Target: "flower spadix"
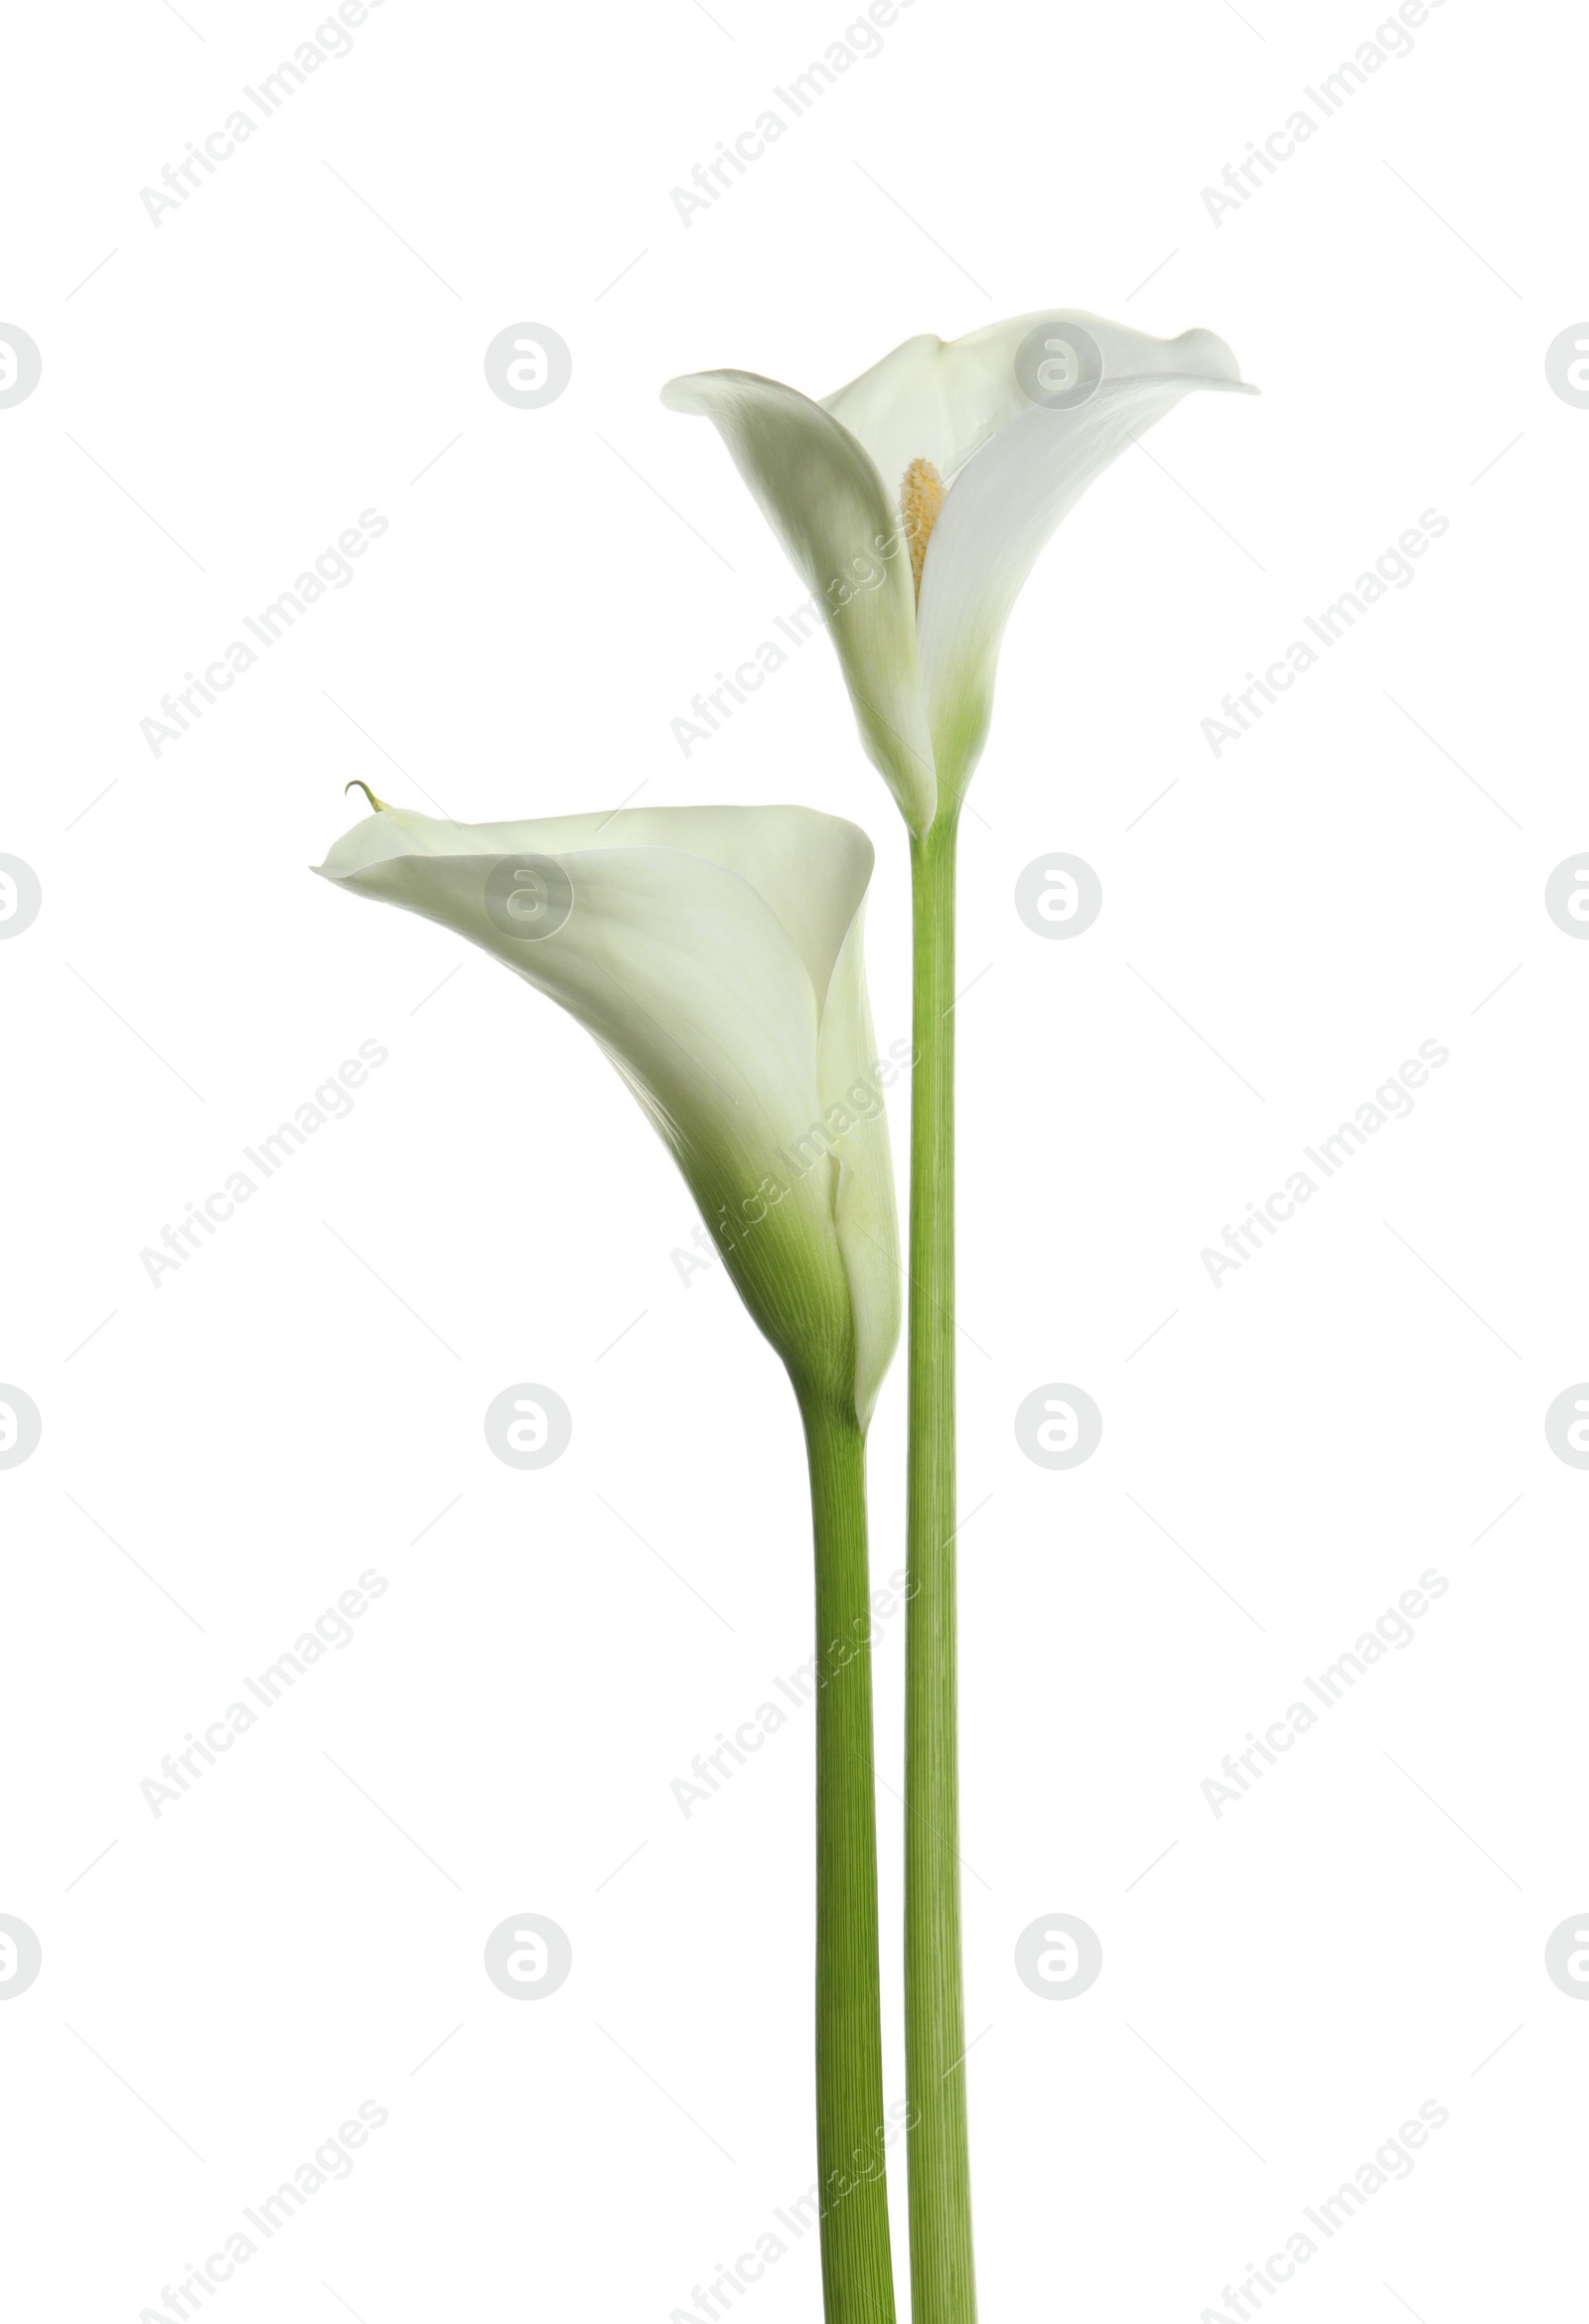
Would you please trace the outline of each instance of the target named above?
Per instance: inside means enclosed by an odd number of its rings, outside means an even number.
[[[318,870],[338,885],[425,916],[467,938],[580,1020],[617,1067],[680,1167],[747,1307],[787,1364],[798,1391],[850,1406],[864,1427],[899,1334],[900,1272],[890,1151],[875,1053],[862,956],[862,921],[874,850],[856,825],[801,807],[645,808],[551,819],[463,825],[384,807],[342,835]]]
[[[799,574],[826,615],[865,746],[918,833],[958,800],[986,738],[999,646],[1010,611],[1045,542],[1090,482],[1132,441],[1196,388],[1241,388],[1235,358],[1218,337],[1198,329],[1164,342],[1084,314],[1056,309],[995,324],[951,343],[927,334],[909,340],[848,385],[816,402],[793,387],[743,370],[723,369],[677,377],[662,390],[669,407],[711,417]]]

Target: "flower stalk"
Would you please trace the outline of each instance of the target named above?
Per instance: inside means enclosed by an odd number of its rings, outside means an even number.
[[[908,1592],[906,1657],[905,1979],[912,2324],[975,2324],[975,2304],[967,2122],[958,1841],[954,1244],[954,926],[957,808],[952,806],[911,843],[914,964],[908,1314]]]
[[[816,1664],[816,2101],[824,2317],[827,2324],[892,2324],[896,2313],[885,2172],[870,1608],[864,1435],[851,1411],[809,1394],[801,1398],[809,1467],[815,1558]]]

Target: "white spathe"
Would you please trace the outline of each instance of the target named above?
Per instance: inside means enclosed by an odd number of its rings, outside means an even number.
[[[1195,388],[1243,389],[1233,355],[1215,335],[1197,329],[1165,342],[1075,310],[1050,310],[1004,321],[949,343],[928,334],[908,340],[854,381],[818,402],[784,384],[739,369],[702,372],[671,380],[661,393],[669,408],[711,417],[804,583],[825,611],[864,742],[914,831],[924,831],[939,808],[956,805],[986,738],[999,646],[1010,611],[1045,541],[1083,493],[1123,448]],[[1068,326],[1081,329],[1098,348],[1102,376],[1086,400],[1062,408],[1032,399],[1016,371],[1022,345],[1041,328],[1063,341]],[[925,458],[949,488],[928,543],[918,606],[901,530],[899,492],[908,467]]]
[[[899,1335],[900,1271],[892,1170],[863,965],[862,925],[874,849],[856,825],[799,806],[634,809],[540,820],[462,825],[385,807],[341,836],[318,871],[339,885],[436,920],[487,950],[585,1024],[624,1077],[678,1163],[739,1291],[802,1390],[850,1397],[864,1427]]]

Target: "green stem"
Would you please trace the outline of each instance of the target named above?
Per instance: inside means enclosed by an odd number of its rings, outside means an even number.
[[[885,2172],[868,1550],[864,1437],[853,1413],[814,1394],[801,1397],[810,1473],[816,1576],[816,2088],[824,2314],[828,2324],[894,2324],[895,2306]]]
[[[910,1176],[907,1702],[906,1719],[905,1954],[912,2324],[974,2324],[976,2312],[971,2226],[960,1922],[956,1714],[953,1100],[955,815],[912,840],[914,946],[913,1019],[914,1049]]]

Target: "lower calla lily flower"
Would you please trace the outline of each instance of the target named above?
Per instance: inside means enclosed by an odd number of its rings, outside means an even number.
[[[894,2324],[883,2103],[864,1441],[866,1425],[898,1335],[900,1280],[892,1172],[880,1085],[894,1073],[876,1061],[862,961],[862,918],[874,851],[855,825],[800,807],[663,808],[466,826],[378,806],[335,844],[319,871],[338,885],[433,919],[486,950],[584,1023],[624,1078],[681,1168],[745,1303],[790,1370],[804,1424],[811,1487],[816,1582],[816,2089],[824,2307],[830,2324]]]
[[[339,839],[319,871],[339,885],[439,921],[491,953],[585,1024],[620,1072],[677,1161],[745,1303],[804,1392],[846,1396],[864,1426],[899,1336],[900,1274],[891,1163],[863,967],[862,921],[874,850],[857,826],[801,807],[646,808],[534,821],[463,825],[384,808]]]
[[[1044,544],[1084,490],[1123,449],[1195,388],[1241,389],[1238,366],[1226,344],[1202,329],[1165,342],[1074,310],[1049,310],[995,324],[951,343],[927,334],[907,341],[853,382],[816,402],[788,384],[730,368],[676,377],[662,392],[670,408],[711,417],[799,573],[825,612],[866,747],[917,834],[957,804],[987,735],[998,652],[1009,613]]]

